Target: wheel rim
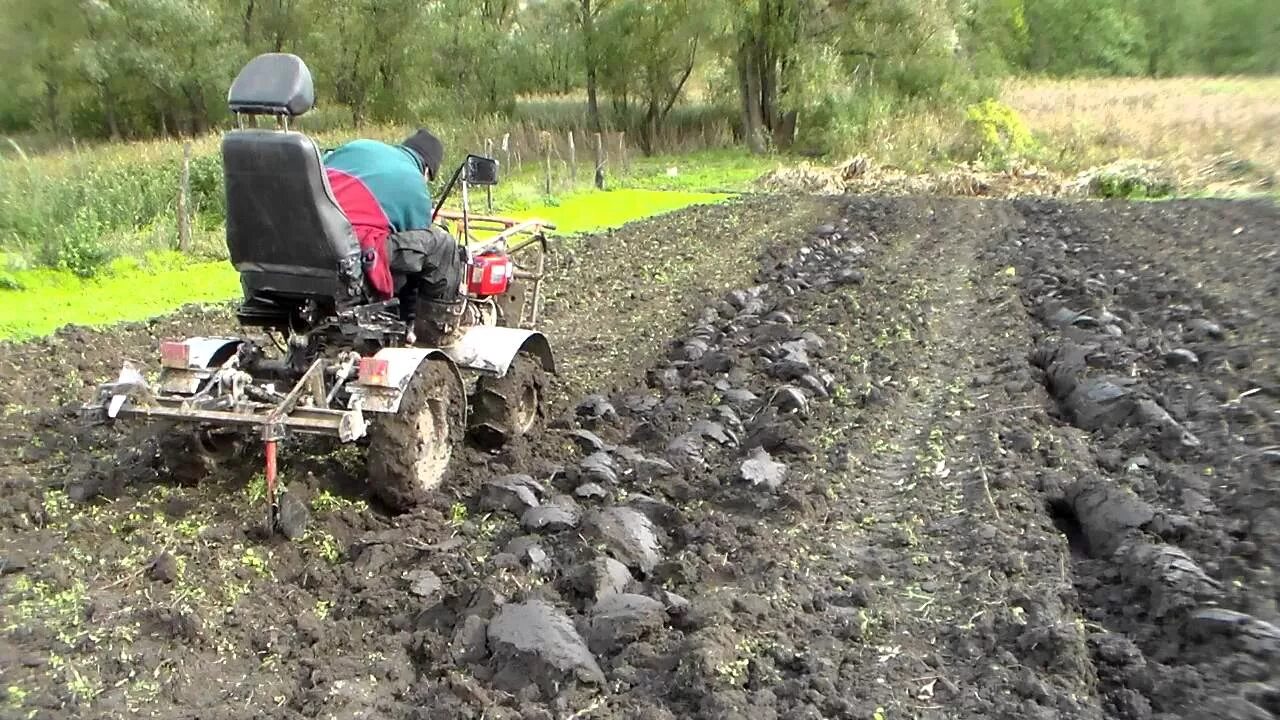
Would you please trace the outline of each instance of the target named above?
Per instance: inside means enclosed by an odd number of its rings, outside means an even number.
[[[448,404],[444,399],[433,398],[428,400],[419,416],[417,429],[421,447],[418,459],[415,464],[415,473],[421,488],[430,489],[438,485],[447,468],[452,452],[449,436]]]
[[[516,434],[523,435],[533,428],[538,416],[539,398],[538,389],[532,384],[528,384],[522,390],[512,413]]]

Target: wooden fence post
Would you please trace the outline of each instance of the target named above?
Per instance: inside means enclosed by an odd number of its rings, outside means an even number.
[[[178,216],[179,250],[184,254],[191,252],[191,234],[189,205],[190,183],[190,163],[192,146],[190,142],[185,142],[183,148],[183,154],[178,202]]]
[[[489,158],[494,158],[494,142],[492,138],[486,138],[484,142],[485,152],[485,156]],[[493,213],[492,188],[491,184],[485,186],[486,194],[486,200],[487,212]],[[505,173],[505,169],[499,171]]]
[[[578,177],[576,161],[576,149],[573,130],[571,128],[568,132],[568,147],[571,182],[571,187],[576,187]]]
[[[601,133],[595,133],[595,187],[602,191],[605,187],[605,158],[603,137]]]
[[[545,179],[545,193],[549,198],[552,194],[552,134],[548,131],[542,131],[541,136],[542,152],[544,157]]]
[[[626,132],[622,131],[619,135],[619,142],[618,140],[621,172],[629,175],[630,171],[629,159],[627,155],[626,140]]]

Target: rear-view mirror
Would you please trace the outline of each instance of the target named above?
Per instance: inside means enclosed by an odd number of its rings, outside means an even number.
[[[466,162],[465,178],[468,184],[475,185],[496,185],[498,181],[498,163],[495,159],[474,155],[468,155]]]

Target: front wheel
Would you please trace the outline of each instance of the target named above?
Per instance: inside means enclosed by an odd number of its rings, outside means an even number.
[[[546,384],[546,374],[540,359],[527,352],[520,352],[502,377],[484,377],[478,380],[472,400],[471,430],[478,442],[490,446],[499,446],[512,439],[531,433],[545,417],[544,396]]]
[[[367,467],[372,492],[392,509],[402,511],[421,503],[444,479],[456,443],[462,434],[461,415],[464,408],[464,395],[456,372],[449,362],[441,359],[428,359],[421,365],[406,389],[398,413],[378,417],[370,429]]]

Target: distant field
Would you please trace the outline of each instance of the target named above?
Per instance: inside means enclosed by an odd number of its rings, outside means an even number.
[[[1280,78],[1188,78],[1160,79],[1012,80],[1004,85],[1001,99],[1020,114],[1032,131],[1048,140],[1049,153],[1044,160],[1063,170],[1076,170],[1121,159],[1158,159],[1170,163],[1185,177],[1200,178],[1208,191],[1225,182],[1266,183],[1280,174]]]

